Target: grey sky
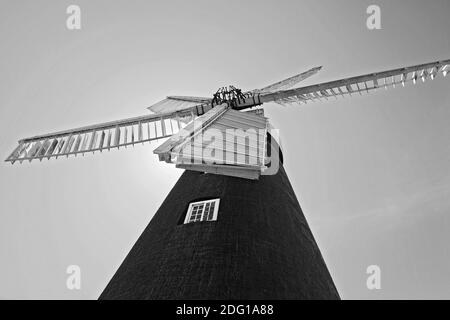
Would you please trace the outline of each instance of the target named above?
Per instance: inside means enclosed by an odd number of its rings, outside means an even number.
[[[5,159],[18,139],[27,136],[146,113],[145,107],[169,95],[192,95],[209,96],[221,86],[232,84],[245,89],[259,88],[315,66],[323,65],[324,69],[307,83],[313,83],[397,67],[450,58],[450,0],[416,1],[123,1],[10,1],[0,0],[0,156]],[[450,81],[449,77],[415,86],[304,106],[283,107],[269,104],[265,109],[273,125],[281,130],[288,175],[342,298],[450,298],[450,127]],[[158,162],[152,151],[159,144],[153,143],[103,154],[14,165],[0,163],[0,298],[60,298],[64,299],[97,298],[182,172],[170,165]],[[366,267],[372,264],[380,265],[382,273],[382,290],[369,292],[366,287]],[[82,291],[66,290],[66,266],[78,264],[82,271]],[[381,5],[382,30],[370,31],[366,28],[366,8],[371,4]],[[66,30],[66,6],[78,4],[82,11],[82,30]]]

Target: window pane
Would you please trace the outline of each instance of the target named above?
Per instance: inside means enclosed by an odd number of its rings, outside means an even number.
[[[209,214],[208,215],[208,219],[209,221],[213,220],[213,218],[214,210],[210,210]]]
[[[185,223],[205,221],[211,221],[215,220],[214,214],[216,205],[216,202],[218,206],[219,199],[215,199],[213,200],[209,200],[190,205],[185,219]]]

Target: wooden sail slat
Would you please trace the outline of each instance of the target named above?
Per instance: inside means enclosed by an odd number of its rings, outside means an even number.
[[[68,153],[69,151],[70,153],[71,142],[73,139],[73,135],[70,135],[65,143],[65,144],[62,151],[61,151],[60,155],[64,155]]]
[[[50,146],[47,150],[45,156],[49,159],[50,157],[53,153],[55,149],[58,144],[58,139],[53,139],[53,140]]]
[[[373,81],[375,89],[378,89],[380,87],[379,80],[380,79],[374,79]]]
[[[173,134],[174,132],[173,127],[172,120],[169,120],[170,130],[171,132],[169,133]]]
[[[43,156],[44,156],[49,143],[49,141],[47,138],[41,145],[37,152],[36,153],[36,157],[42,160]]]
[[[111,145],[112,131],[110,130],[108,130],[107,142],[107,146],[106,146],[109,152]]]
[[[383,78],[383,84],[386,91],[387,89],[387,79],[385,78]]]
[[[56,148],[55,153],[57,155],[59,155],[62,151],[64,147],[66,142],[66,138],[61,138]]]
[[[418,76],[416,71],[414,71],[412,77],[413,82],[415,85],[418,77]]]
[[[436,76],[438,72],[438,68],[437,67],[433,67],[432,69],[431,67],[430,76],[433,81]]]
[[[93,130],[92,135],[91,133],[91,138],[89,146],[88,151],[93,151],[94,149],[97,137],[97,131]]]
[[[74,153],[78,152],[82,139],[82,135],[78,135],[78,136],[75,141],[74,145],[73,152],[76,152]]]
[[[48,139],[44,141],[43,145],[37,155],[40,161],[41,160],[42,160],[46,154],[52,143],[50,139]]]
[[[70,154],[73,146],[76,139],[76,137],[75,136],[71,136],[68,141],[67,145],[67,149],[65,150],[64,155],[66,155]]]
[[[32,143],[26,143],[25,149],[24,147],[21,152],[22,153],[20,153],[18,158],[15,160],[19,160],[21,164],[23,160],[22,159],[28,156],[29,150],[31,149]]]
[[[161,119],[161,125],[162,135],[165,136],[166,134],[166,128],[165,121],[162,117]]]
[[[87,143],[89,138],[89,134],[87,133],[85,133],[83,139],[83,141],[81,145],[80,151],[85,151],[87,146]]]
[[[139,122],[138,127],[138,142],[142,141],[143,139],[142,124],[143,123]]]
[[[102,151],[104,144],[105,135],[105,131],[102,131],[101,136],[100,134],[99,146],[99,150]]]
[[[303,100],[305,104],[309,101],[307,100],[310,100],[310,98],[307,94],[303,94],[305,95],[302,95],[302,100]]]
[[[394,89],[396,84],[395,80],[395,76],[392,76],[391,79],[391,83],[393,87]]]
[[[348,84],[344,87],[346,87],[348,93],[351,95],[352,92],[354,91],[352,87],[350,87],[352,86]]]
[[[444,77],[446,77],[449,71],[449,65],[448,63],[443,66],[442,67],[441,72],[442,72]]]
[[[115,132],[114,143],[114,147],[119,147],[120,141],[121,130],[119,126],[116,126]]]
[[[369,92],[368,86],[369,87],[366,81],[363,82],[364,86],[364,89],[368,94]],[[375,88],[374,86],[373,88]]]
[[[31,148],[28,153],[28,158],[32,158],[36,155],[40,148],[42,144],[40,141],[38,141],[34,143],[33,144]]]
[[[311,101],[315,102],[315,98],[313,94],[311,93],[307,93],[306,95],[309,99]]]
[[[312,92],[312,93],[316,100],[317,98],[320,102],[321,101],[320,96],[318,93],[319,92]]]
[[[358,89],[357,92],[361,95],[362,95],[361,91],[363,90],[361,89],[359,84],[357,81],[356,85]]]
[[[405,82],[406,82],[408,75],[407,77],[407,73],[402,73],[400,81],[401,81],[403,87],[404,85],[405,87]]]
[[[329,95],[325,90],[321,90],[319,91],[322,96],[323,96],[328,100]]]
[[[131,134],[131,141],[133,145],[135,140],[134,131],[134,126],[130,126]]]
[[[330,91],[332,96],[336,99],[337,99],[337,97],[339,94],[339,92],[336,92],[337,88],[331,88]]]

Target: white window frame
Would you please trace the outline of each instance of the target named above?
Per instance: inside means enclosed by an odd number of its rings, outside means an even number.
[[[184,222],[184,224],[207,221],[216,221],[217,219],[220,202],[220,199],[209,199],[211,200],[206,200],[194,202],[190,203],[188,208]],[[213,204],[214,202],[214,209],[212,219],[208,220],[205,216],[205,209],[208,203],[210,206],[212,202]],[[192,217],[194,207],[197,207],[203,204],[203,206],[201,209],[200,216],[201,214],[200,220],[197,220],[191,221],[191,215]],[[196,212],[197,216],[199,214],[197,210],[199,210],[197,208]]]

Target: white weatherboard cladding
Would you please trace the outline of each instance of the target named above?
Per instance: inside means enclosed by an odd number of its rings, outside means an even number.
[[[171,150],[171,159],[176,158],[177,167],[191,170],[236,176],[252,179],[258,178],[261,171],[264,167],[266,149],[267,123],[267,119],[260,115],[228,109],[221,115],[207,126],[201,130],[199,134],[191,136]]]
[[[230,109],[205,129],[203,130],[202,134],[192,138],[178,150],[176,152],[177,160],[177,164],[183,163],[190,163],[189,158],[191,156],[193,160],[203,160],[202,162],[218,164],[247,165],[262,165],[264,158],[266,131],[266,119],[256,115],[248,114]],[[215,156],[210,157],[210,151],[212,148],[215,152]]]

